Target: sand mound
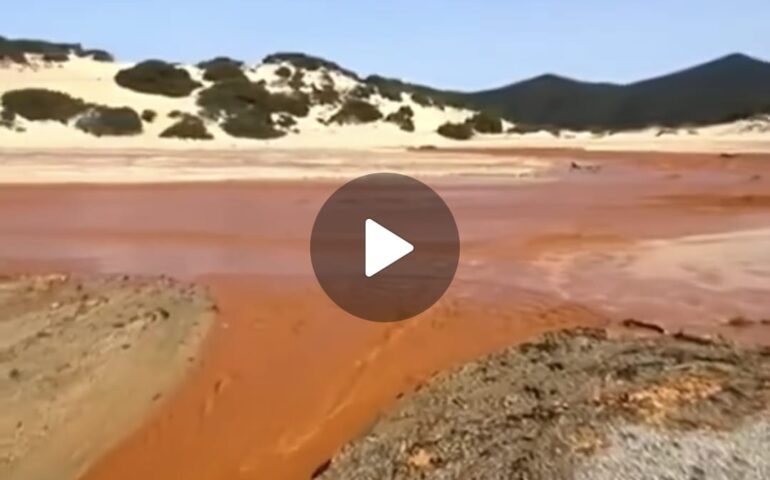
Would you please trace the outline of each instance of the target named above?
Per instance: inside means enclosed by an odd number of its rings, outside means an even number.
[[[763,454],[770,445],[766,433],[770,427],[763,412],[770,397],[770,358],[767,351],[745,351],[731,345],[669,338],[611,340],[600,331],[579,331],[546,335],[541,341],[501,352],[435,378],[375,424],[365,436],[344,448],[330,464],[318,468],[317,479],[445,479],[478,478],[491,479],[662,478],[680,479],[703,478],[765,478],[770,470],[770,460]],[[750,419],[761,427],[759,433],[746,426]],[[670,451],[656,463],[654,451]],[[644,450],[635,453],[634,445]]]
[[[75,479],[96,458],[139,424],[145,414],[161,401],[164,395],[193,364],[196,353],[210,322],[212,305],[202,290],[167,280],[116,278],[84,279],[51,276],[0,279],[0,479]]]

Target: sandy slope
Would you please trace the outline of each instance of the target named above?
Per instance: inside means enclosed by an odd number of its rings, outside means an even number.
[[[192,365],[211,319],[211,305],[201,289],[164,280],[132,279],[124,277],[80,279],[61,276],[0,278],[0,478],[7,480],[54,480],[77,479],[84,469],[140,423],[147,412],[155,408]]]
[[[338,126],[321,124],[317,119],[326,119],[336,110],[334,106],[314,106],[307,117],[297,119],[296,132],[281,138],[267,141],[232,138],[210,121],[207,127],[216,138],[212,141],[190,141],[162,139],[158,135],[175,121],[167,116],[174,110],[194,114],[198,113],[195,94],[185,98],[174,98],[138,93],[121,87],[114,82],[115,74],[130,64],[96,62],[90,59],[72,57],[68,62],[60,63],[33,62],[32,67],[13,64],[0,65],[0,92],[22,88],[44,88],[61,91],[89,101],[114,107],[129,106],[140,112],[147,109],[157,112],[158,116],[154,122],[144,124],[144,134],[132,137],[97,138],[71,127],[52,122],[19,122],[25,133],[0,127],[0,148],[51,148],[201,150],[324,148],[330,149],[419,146],[424,145],[451,146],[552,147],[621,150],[702,151],[770,151],[770,122],[759,120],[674,131],[653,128],[640,131],[607,135],[564,131],[559,138],[544,132],[525,134],[477,135],[470,141],[460,142],[442,137],[436,133],[436,128],[446,122],[462,122],[475,112],[463,109],[426,107],[417,104],[405,94],[398,103],[376,94],[369,99],[386,115],[405,105],[414,111],[415,132],[407,133],[384,121],[358,126]],[[302,91],[311,92],[311,84],[320,88],[330,77],[337,91],[345,93],[361,83],[337,71],[321,71],[306,72]],[[247,68],[247,76],[253,81],[264,80],[271,91],[290,91],[290,86],[274,72],[280,65],[258,64]],[[201,70],[193,66],[185,66],[193,78],[204,83]]]

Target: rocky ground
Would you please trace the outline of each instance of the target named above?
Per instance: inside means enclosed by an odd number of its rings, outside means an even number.
[[[197,350],[207,330],[214,308],[204,291],[199,288],[164,279],[117,277],[77,278],[55,275],[51,276],[0,277],[0,479],[75,479],[87,465],[133,428],[194,363]]]
[[[333,460],[317,469],[316,479],[526,479],[531,480],[580,479],[770,479],[770,424],[765,410],[770,393],[770,350],[746,350],[730,344],[697,339],[668,337],[611,339],[602,331],[580,330],[547,335],[537,342],[505,350],[436,377],[377,421],[368,433],[341,450]]]

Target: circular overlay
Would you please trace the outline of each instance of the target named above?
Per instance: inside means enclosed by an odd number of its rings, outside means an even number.
[[[402,320],[418,315],[439,300],[451,283],[457,268],[459,256],[459,235],[453,215],[441,197],[425,184],[409,176],[387,173],[378,173],[360,177],[348,182],[329,197],[316,217],[311,236],[311,259],[315,274],[323,290],[340,307],[352,315],[371,321],[387,322]]]

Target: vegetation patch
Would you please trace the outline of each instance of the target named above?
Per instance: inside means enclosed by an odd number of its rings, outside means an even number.
[[[113,61],[113,56],[104,50],[88,49],[84,49],[81,44],[71,43],[57,43],[32,39],[10,39],[0,36],[0,60],[9,60],[15,63],[27,63],[26,55],[42,55],[45,61],[63,61],[67,59],[70,54],[80,57],[89,57],[98,61]]]
[[[141,115],[141,118],[144,122],[151,123],[156,119],[157,115],[157,114],[154,110],[148,109],[144,109]]]
[[[257,111],[245,111],[229,117],[222,123],[223,130],[230,135],[235,137],[257,139],[274,139],[284,136],[286,133],[275,128],[269,114]]]
[[[312,91],[311,98],[313,102],[322,105],[331,105],[339,103],[340,99],[340,95],[338,91],[331,86],[326,85],[322,88],[318,88],[314,86]]]
[[[233,59],[229,57],[220,56],[212,59],[200,62],[196,65],[199,69],[204,70],[208,69],[212,67],[226,65],[242,68],[245,62]]]
[[[299,69],[303,69],[313,71],[323,68],[341,73],[353,78],[359,78],[354,72],[343,68],[337,64],[319,57],[308,55],[303,53],[289,52],[280,52],[266,56],[263,60],[263,63],[267,64],[286,63],[290,64]]]
[[[50,52],[42,55],[43,61],[53,63],[58,63],[65,62],[69,60],[69,52]]]
[[[296,69],[288,82],[289,85],[292,89],[297,90],[301,89],[304,85],[304,73],[301,69]]]
[[[370,98],[375,92],[375,88],[371,86],[362,83],[357,85],[351,89],[348,93],[350,97],[361,100],[366,100]]]
[[[300,117],[308,116],[310,101],[308,95],[297,91],[291,94],[273,93],[267,90],[263,83],[238,80],[229,80],[215,84],[201,92],[198,99],[198,105],[203,109],[205,116],[215,119],[230,116],[252,113],[268,114],[281,112]]]
[[[149,94],[162,95],[172,97],[185,97],[189,95],[196,89],[201,86],[198,82],[194,81],[186,70],[165,62],[157,60],[148,60],[118,72],[115,79],[120,86],[137,92]]]
[[[402,106],[395,112],[388,114],[385,119],[388,122],[394,123],[402,130],[408,132],[413,132],[415,129],[413,118],[414,112],[409,106]]]
[[[297,122],[295,118],[290,115],[284,114],[279,114],[276,123],[279,126],[285,129],[289,129],[296,126]]]
[[[123,107],[115,108],[103,106],[93,106],[84,115],[79,118],[75,124],[76,128],[96,136],[126,136],[138,134],[142,132],[142,122],[138,113],[129,107]]]
[[[438,127],[437,133],[445,137],[457,140],[469,140],[473,135],[473,127],[467,123],[455,123],[447,122]]]
[[[382,113],[373,105],[365,101],[356,99],[348,99],[340,108],[329,120],[330,123],[347,124],[351,124],[368,123],[376,121],[383,117]]]
[[[43,89],[28,89],[12,90],[4,93],[2,97],[2,105],[6,111],[32,121],[52,120],[64,123],[87,110],[88,106],[83,100],[73,97],[65,93]]]
[[[413,92],[411,95],[412,100],[417,104],[426,107],[432,106],[433,104],[432,98],[423,93],[417,92]]]
[[[503,124],[501,118],[485,112],[480,112],[468,119],[468,122],[476,132],[490,134],[499,134],[503,132]]]
[[[166,129],[160,135],[161,138],[173,138],[189,140],[210,140],[214,138],[212,134],[207,129],[202,119],[196,116],[188,114]]]
[[[218,57],[207,61],[201,62],[196,66],[204,71],[203,76],[204,80],[215,82],[236,79],[245,79],[247,78],[242,68],[244,63],[227,57]]]
[[[291,77],[292,75],[292,70],[286,66],[282,66],[275,70],[276,75],[282,78],[287,79]]]
[[[378,91],[382,97],[392,101],[401,101],[402,97],[401,90],[392,86],[388,85],[384,85],[377,88]]]

